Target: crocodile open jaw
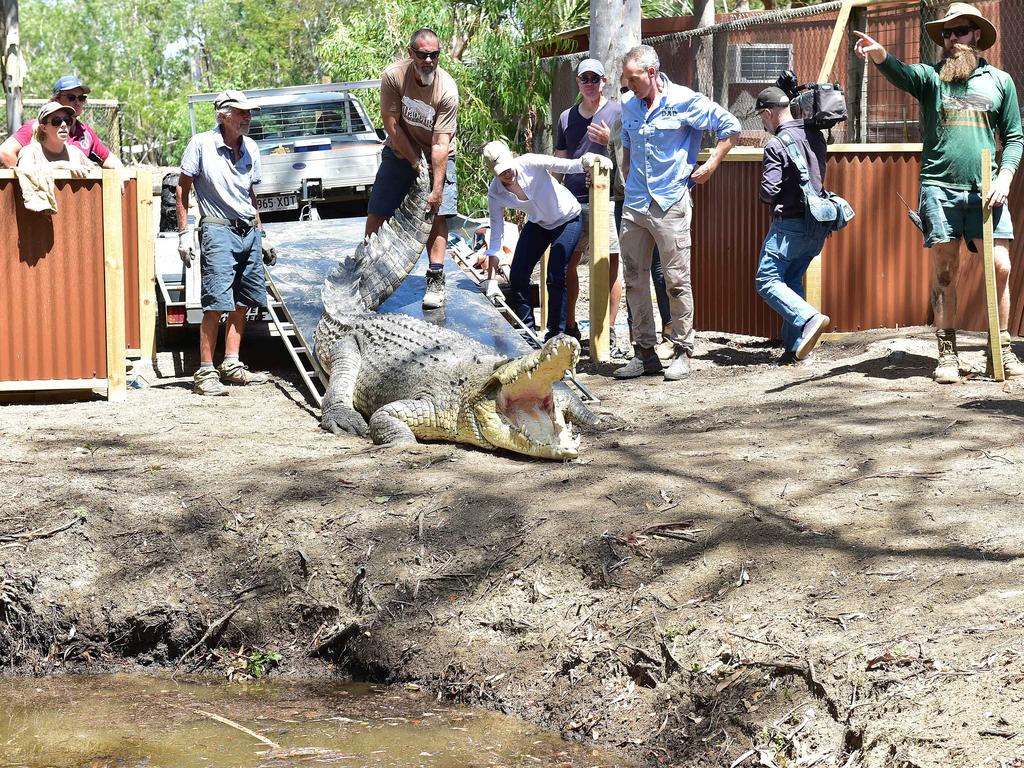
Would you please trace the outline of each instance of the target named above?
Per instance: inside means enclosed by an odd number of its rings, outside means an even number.
[[[568,459],[577,457],[580,438],[574,434],[554,394],[553,387],[569,371],[573,369],[579,357],[579,344],[570,337],[560,336],[546,342],[542,348],[497,368],[484,386],[484,397],[474,406],[481,437],[495,447],[542,458]]]

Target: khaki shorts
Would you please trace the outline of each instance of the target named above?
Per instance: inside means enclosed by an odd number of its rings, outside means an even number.
[[[582,213],[582,230],[579,241],[577,245],[576,252],[583,254],[582,263],[589,263],[589,205],[581,203]],[[614,211],[615,202],[609,202],[609,253],[620,254],[620,247],[618,233],[615,222]]]

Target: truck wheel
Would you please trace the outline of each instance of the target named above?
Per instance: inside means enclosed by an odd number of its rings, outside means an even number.
[[[179,173],[168,173],[163,178],[161,188],[161,201],[159,231],[165,232],[177,231],[176,206],[176,189],[179,177]]]

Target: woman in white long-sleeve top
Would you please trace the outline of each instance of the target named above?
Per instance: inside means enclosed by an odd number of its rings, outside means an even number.
[[[530,300],[530,277],[546,248],[550,247],[547,273],[548,319],[545,340],[565,332],[567,306],[566,274],[569,257],[575,249],[581,233],[581,207],[573,194],[550,174],[580,173],[592,167],[595,162],[607,162],[607,158],[590,153],[577,159],[559,158],[545,155],[527,154],[515,157],[504,142],[494,141],[484,146],[483,160],[495,177],[488,188],[488,204],[490,220],[489,278],[502,247],[505,209],[511,208],[524,211],[529,219],[520,234],[510,271],[510,306],[529,328],[536,330],[533,309]]]

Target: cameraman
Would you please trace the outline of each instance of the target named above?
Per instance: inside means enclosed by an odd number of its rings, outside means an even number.
[[[799,171],[790,158],[780,136],[785,133],[794,140],[805,159],[813,188],[822,193],[826,161],[826,141],[821,131],[792,116],[799,109],[780,87],[768,87],[758,95],[755,108],[765,130],[772,135],[764,149],[762,175],[759,191],[761,201],[771,206],[772,223],[761,249],[755,280],[757,292],[773,310],[783,317],[782,336],[785,350],[779,361],[779,365],[791,365],[805,358],[813,349],[822,332],[827,329],[831,318],[819,312],[804,299],[803,277],[811,262],[821,251],[829,230],[807,213]]]

